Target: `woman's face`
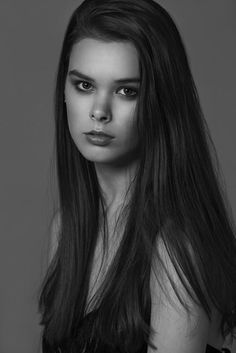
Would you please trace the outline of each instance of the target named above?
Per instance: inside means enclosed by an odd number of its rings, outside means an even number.
[[[139,81],[140,80],[138,54],[133,44],[129,42],[106,42],[90,38],[86,38],[81,40],[73,46],[69,62],[68,75],[67,73],[65,88],[65,98],[67,110],[68,123],[71,136],[82,155],[89,160],[98,163],[111,163],[124,165],[131,162],[137,158],[138,154],[138,146],[135,109],[138,101]],[[111,138],[100,138],[95,135],[85,135],[92,130],[101,131],[113,137]]]

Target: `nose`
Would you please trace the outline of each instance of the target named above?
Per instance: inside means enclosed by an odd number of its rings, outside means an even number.
[[[93,106],[90,113],[90,118],[93,120],[99,121],[100,122],[107,123],[111,121],[112,117],[110,106],[108,102],[106,101],[101,99],[100,101],[96,101]]]

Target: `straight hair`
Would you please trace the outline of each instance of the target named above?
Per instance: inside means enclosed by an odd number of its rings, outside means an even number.
[[[160,273],[164,270],[182,306],[188,309],[162,260],[157,244],[161,240],[181,281],[191,298],[202,306],[210,320],[212,316],[212,305],[222,314],[221,331],[224,337],[229,333],[233,334],[235,323],[236,273],[236,248],[234,227],[219,176],[219,167],[214,146],[200,106],[198,95],[190,69],[185,49],[179,31],[168,13],[158,4],[151,0],[86,0],[73,12],[65,34],[58,67],[55,98],[56,154],[60,217],[60,227],[57,250],[43,282],[39,303],[42,318],[44,347],[43,353],[47,353],[58,347],[70,348],[78,333],[80,323],[85,314],[93,257],[100,227],[102,227],[104,244],[103,259],[107,251],[108,238],[105,201],[102,194],[93,162],[86,160],[73,142],[68,127],[64,90],[71,50],[82,38],[92,38],[108,42],[115,41],[128,41],[136,47],[139,56],[141,84],[137,105],[137,125],[140,150],[140,161],[135,178],[129,190],[131,196],[125,199],[117,225],[125,220],[125,226],[118,250],[101,286],[91,301],[98,312],[91,333],[91,341],[101,339],[112,347],[120,347],[123,351],[134,352],[140,348],[144,342],[153,346],[150,337],[153,330],[150,326],[151,299],[149,281],[152,268],[155,272],[160,285],[164,288]],[[157,266],[153,267],[153,257]]]

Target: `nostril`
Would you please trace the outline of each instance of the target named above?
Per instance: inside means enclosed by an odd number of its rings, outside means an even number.
[[[91,119],[94,120],[102,121],[106,121],[110,120],[110,116],[106,115],[98,115],[100,114],[94,115],[95,114],[91,115]]]

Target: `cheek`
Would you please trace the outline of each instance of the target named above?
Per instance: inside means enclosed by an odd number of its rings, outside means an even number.
[[[137,122],[137,114],[135,110],[136,104],[132,104],[134,105],[128,109],[123,109],[119,110],[119,116],[117,120],[118,122],[119,130],[122,131],[124,138],[127,139],[134,138],[137,134],[137,126],[136,128]]]
[[[69,101],[68,101],[66,105],[67,113],[68,124],[72,134],[73,130],[81,130],[86,123],[88,119],[87,117],[89,113],[89,108],[85,103],[81,102],[71,100]]]
[[[90,104],[89,99],[78,95],[76,91],[71,87],[67,84],[66,83],[65,90],[65,97],[68,121],[70,124],[75,123],[78,121],[86,120],[86,117],[89,116],[89,108]]]
[[[85,117],[88,112],[88,103],[86,106],[86,102],[82,102],[77,99],[71,99],[67,102],[66,107],[67,105],[67,113],[68,119],[73,120],[78,119],[82,119],[80,118]]]

